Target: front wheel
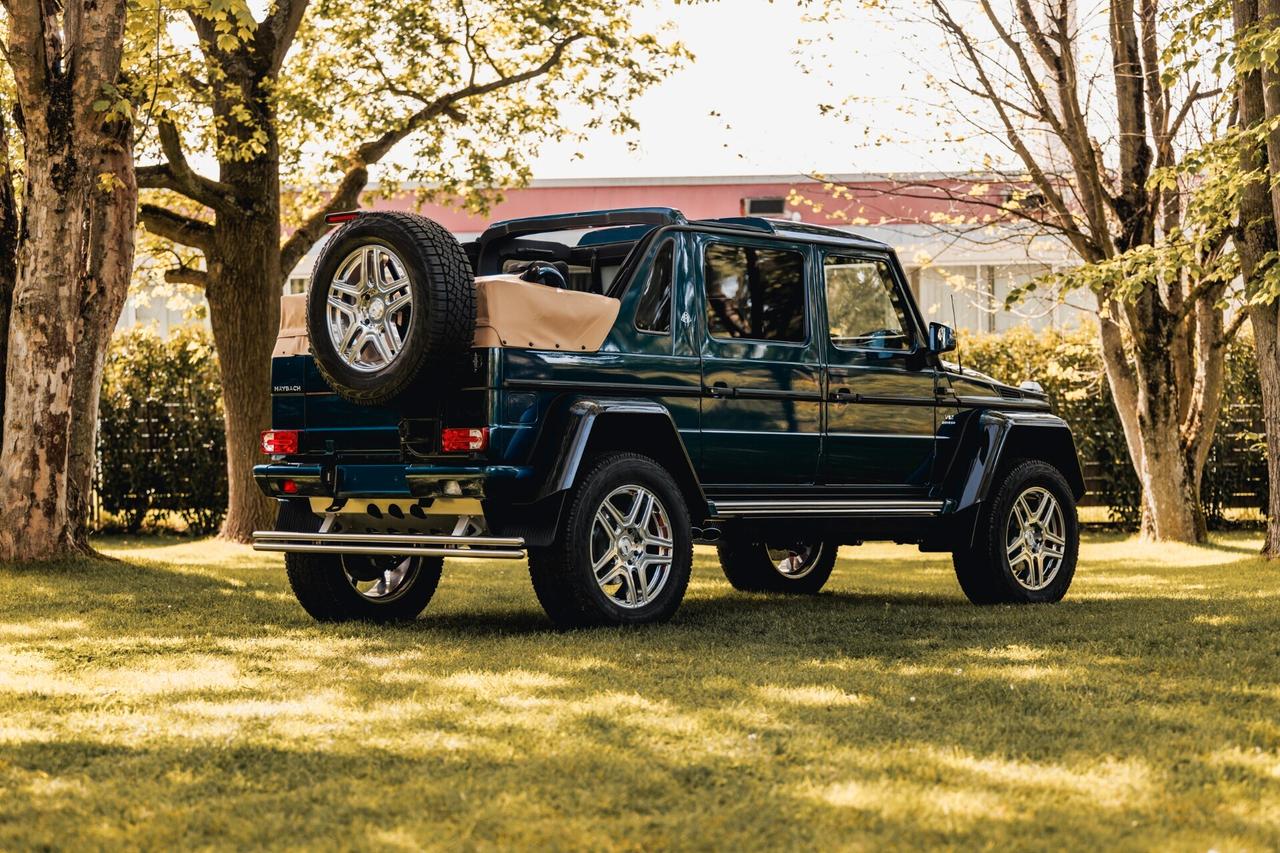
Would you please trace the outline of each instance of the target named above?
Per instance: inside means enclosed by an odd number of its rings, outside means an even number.
[[[417,617],[426,607],[438,586],[443,566],[443,557],[364,556],[303,553],[287,553],[285,559],[288,580],[295,596],[306,612],[320,622],[362,621],[379,622],[409,621]],[[276,529],[298,532],[313,532],[319,529],[319,518],[304,508],[287,501],[281,505]]]
[[[534,591],[547,614],[558,627],[646,624],[665,621],[673,615],[683,598],[690,577],[692,560],[692,533],[685,501],[671,475],[653,459],[633,453],[611,453],[597,458],[581,476],[568,498],[553,545],[529,549],[529,568]]]
[[[818,593],[829,579],[836,561],[838,549],[837,543],[820,540],[803,542],[768,542],[744,528],[735,527],[725,531],[717,543],[718,556],[724,574],[734,588],[743,591],[814,595]]]
[[[1062,600],[1072,582],[1079,552],[1079,531],[1074,497],[1064,477],[1055,467],[1041,461],[1029,460],[1016,463],[1006,474],[980,514],[973,544],[952,554],[957,578],[967,597],[975,604],[1015,603],[1050,603]]]

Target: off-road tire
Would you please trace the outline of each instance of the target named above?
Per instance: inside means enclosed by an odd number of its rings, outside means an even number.
[[[1057,468],[1039,460],[1019,460],[1010,465],[991,492],[990,499],[983,504],[977,522],[973,545],[953,551],[953,563],[958,581],[967,598],[976,605],[1011,603],[1055,603],[1063,598],[1072,582],[1079,552],[1079,531],[1074,496],[1066,480]],[[1014,502],[1025,490],[1035,486],[1044,487],[1055,497],[1063,511],[1065,547],[1061,565],[1049,584],[1041,590],[1029,590],[1016,579],[1010,566],[1005,536]]]
[[[397,598],[384,602],[377,602],[363,596],[352,586],[343,570],[342,558],[336,555],[285,553],[285,561],[288,580],[297,599],[307,613],[320,622],[366,621],[383,623],[413,620],[427,607],[438,585],[443,567],[443,557],[419,557],[415,576],[407,582],[411,585]],[[276,527],[279,531],[314,532],[320,528],[320,518],[310,512],[305,501],[288,500],[280,503]]]
[[[585,462],[575,485],[566,498],[553,543],[549,546],[529,548],[529,571],[536,596],[553,623],[561,629],[596,626],[619,626],[667,622],[680,605],[688,585],[692,563],[692,530],[686,503],[673,477],[655,460],[635,453],[609,453]],[[661,501],[670,518],[672,530],[672,559],[669,577],[653,601],[640,608],[628,609],[616,605],[597,583],[591,564],[590,541],[594,517],[607,495],[625,485],[641,485],[656,495]]]
[[[749,529],[739,526],[733,526],[723,530],[717,544],[717,552],[723,573],[733,587],[739,591],[811,595],[817,594],[827,582],[833,570],[838,554],[838,545],[830,542],[817,543],[820,550],[813,565],[805,574],[795,577],[783,574],[769,557],[764,539],[751,533]]]
[[[455,238],[438,223],[416,214],[396,212],[374,212],[362,214],[337,229],[316,260],[308,293],[307,318],[311,349],[319,372],[338,395],[356,404],[377,405],[393,402],[413,387],[416,393],[446,390],[457,379],[473,345],[476,317],[476,298],[473,272],[467,255]],[[370,372],[356,370],[341,360],[330,337],[326,314],[327,291],[340,264],[355,250],[370,243],[387,246],[404,261],[413,296],[413,306],[402,350],[384,368]]]

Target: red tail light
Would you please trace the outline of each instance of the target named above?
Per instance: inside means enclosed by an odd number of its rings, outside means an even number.
[[[441,431],[441,444],[443,452],[449,453],[486,450],[488,444],[489,430],[485,428],[447,428]]]
[[[268,430],[261,433],[261,448],[264,453],[270,455],[286,455],[298,453],[300,432],[296,430]]]
[[[329,224],[338,224],[347,222],[356,218],[360,215],[360,211],[347,211],[330,213],[325,216],[325,222]]]

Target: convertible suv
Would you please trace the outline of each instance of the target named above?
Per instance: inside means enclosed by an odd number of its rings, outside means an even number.
[[[557,626],[614,625],[663,621],[675,613],[689,582],[694,542],[713,543],[731,585],[752,592],[815,594],[828,580],[840,545],[883,539],[952,554],[960,587],[974,604],[1055,602],[1071,584],[1079,549],[1075,505],[1085,488],[1072,436],[1033,381],[1014,388],[941,359],[956,346],[952,328],[923,321],[892,249],[843,231],[751,217],[692,221],[672,208],[645,208],[554,215],[496,223],[465,246],[432,220],[405,213],[344,213],[317,261],[307,295],[285,297],[272,371],[274,428],[261,436],[269,462],[254,469],[260,488],[280,502],[277,529],[255,533],[255,548],[285,553],[288,578],[302,606],[318,620],[414,619],[434,595],[445,558],[527,559],[536,596]]]

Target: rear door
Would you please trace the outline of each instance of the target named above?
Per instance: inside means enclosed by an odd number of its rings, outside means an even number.
[[[930,480],[935,450],[935,373],[924,353],[924,342],[897,269],[884,258],[825,248],[820,252],[827,321],[823,336],[827,362],[826,438],[822,471],[824,481],[831,484],[923,488]]]
[[[700,234],[696,242],[695,268],[700,285],[705,333],[702,337],[702,482],[709,484],[801,484],[814,482],[820,452],[822,407],[820,345],[814,321],[815,299],[810,285],[812,254],[807,246],[779,241]]]

